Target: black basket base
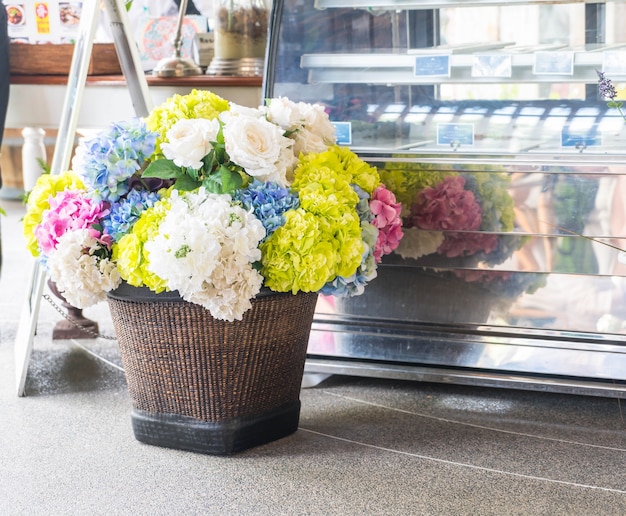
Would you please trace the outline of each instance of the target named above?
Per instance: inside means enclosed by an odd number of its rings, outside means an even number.
[[[298,400],[256,417],[226,422],[207,422],[188,417],[171,414],[154,414],[133,408],[131,417],[134,434],[138,441],[151,445],[213,455],[228,455],[283,438],[295,432],[298,428],[301,402]]]

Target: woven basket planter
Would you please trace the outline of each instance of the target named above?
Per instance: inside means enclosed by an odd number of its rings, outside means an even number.
[[[317,297],[316,293],[295,295],[264,291],[255,299],[242,321],[228,322],[215,319],[201,306],[184,301],[174,292],[155,294],[144,288],[136,288],[124,284],[109,295],[109,302],[133,408],[131,418],[136,439],[147,444],[218,455],[227,455],[281,438],[296,431],[299,421],[301,384],[309,336]]]

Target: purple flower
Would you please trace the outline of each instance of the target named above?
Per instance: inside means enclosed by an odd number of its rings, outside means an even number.
[[[606,77],[604,73],[597,70],[596,71],[598,75],[599,94],[602,99],[614,101],[617,96],[617,92],[610,79]]]

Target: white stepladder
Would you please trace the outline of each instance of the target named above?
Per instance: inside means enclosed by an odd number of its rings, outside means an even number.
[[[58,174],[68,169],[73,149],[80,109],[96,31],[102,6],[108,19],[121,68],[124,75],[136,116],[142,117],[147,116],[152,106],[148,85],[134,40],[123,0],[105,0],[101,2],[83,2],[81,19],[69,73],[66,93],[50,173]],[[26,380],[46,277],[45,271],[35,262],[30,276],[14,345],[17,396],[24,396]]]

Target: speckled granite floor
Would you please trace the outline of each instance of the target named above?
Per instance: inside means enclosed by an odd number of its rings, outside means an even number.
[[[335,376],[312,388],[303,390],[300,429],[290,437],[229,457],[207,456],[144,445],[134,439],[130,423],[130,406],[115,340],[52,341],[51,331],[59,316],[47,302],[43,302],[27,379],[25,397],[16,397],[13,346],[24,288],[31,266],[21,238],[19,220],[23,209],[18,201],[0,200],[10,216],[1,219],[4,262],[0,279],[0,515],[167,515],[171,514],[262,515],[515,515],[626,515],[626,402],[615,399]],[[85,311],[101,324],[101,333],[113,334],[106,305]]]

